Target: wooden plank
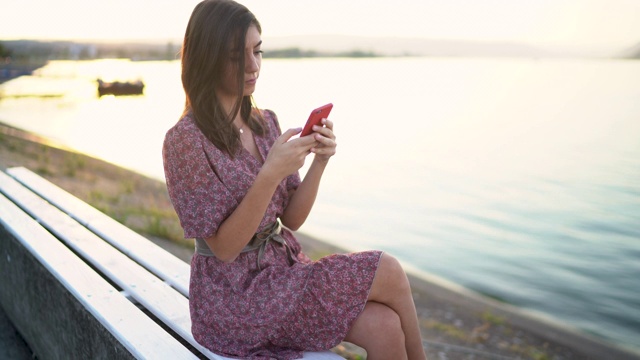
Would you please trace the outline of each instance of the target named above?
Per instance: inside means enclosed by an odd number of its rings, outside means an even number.
[[[7,173],[37,194],[94,232],[124,253],[164,280],[188,298],[189,276],[190,266],[175,256],[103,213],[71,194],[45,179],[23,167],[15,167],[7,170]]]
[[[224,359],[205,348],[195,341],[191,333],[191,324],[187,298],[168,285],[163,281],[110,245],[88,229],[35,194],[12,178],[0,172],[0,190],[15,203],[37,220],[43,226],[60,239],[87,261],[129,294],[133,298],[184,339],[201,352],[212,359]]]
[[[117,339],[137,358],[144,359],[163,358],[196,359],[198,358],[130,302],[79,258],[63,245],[51,234],[4,196],[0,195],[0,222],[59,282]]]

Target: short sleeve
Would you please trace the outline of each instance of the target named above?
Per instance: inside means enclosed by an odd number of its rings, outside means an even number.
[[[180,121],[176,126],[168,131],[165,137],[163,145],[163,159],[166,183],[169,195],[184,232],[185,238],[208,237],[215,234],[219,226],[233,210],[237,205],[233,197],[215,172],[207,158],[203,143],[204,136],[200,136],[199,130],[190,129],[186,126],[180,126]]]

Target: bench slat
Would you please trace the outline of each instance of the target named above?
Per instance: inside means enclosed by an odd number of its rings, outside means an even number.
[[[170,284],[188,298],[189,276],[190,266],[177,257],[88,204],[52,183],[23,167],[13,167],[6,172],[37,194],[97,234],[118,249]]]
[[[130,302],[79,258],[63,245],[51,234],[4,196],[0,194],[0,222],[57,280],[117,339],[137,358],[148,359],[166,357],[180,359],[196,359],[198,358]]]

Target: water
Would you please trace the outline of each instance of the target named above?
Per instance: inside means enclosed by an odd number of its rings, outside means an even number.
[[[283,128],[302,126],[311,109],[331,101],[335,105],[331,118],[336,124],[338,151],[325,174],[316,206],[302,231],[352,249],[379,248],[390,252],[411,266],[621,344],[640,349],[640,91],[640,62],[611,60],[564,60],[437,58],[404,58],[396,59],[363,59],[265,60],[255,97],[259,106],[276,110]],[[161,146],[165,131],[176,122],[184,102],[177,62],[136,62],[104,60],[89,62],[53,62],[33,76],[19,78],[0,86],[0,121],[44,135],[76,149],[162,180]],[[95,77],[142,78],[146,84],[144,97],[96,97]]]

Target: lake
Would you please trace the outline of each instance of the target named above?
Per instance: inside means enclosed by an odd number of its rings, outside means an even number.
[[[264,60],[255,98],[259,107],[272,109],[278,114],[282,128],[301,127],[312,109],[332,101],[338,152],[327,169],[314,210],[301,231],[352,250],[378,248],[392,253],[411,268],[434,275],[625,346],[640,349],[640,61],[611,60],[488,58],[374,58],[370,59],[330,59]],[[54,61],[31,76],[21,77],[0,85],[0,121],[43,135],[75,149],[147,175],[163,180],[161,149],[164,134],[177,120],[184,105],[179,62],[132,62],[124,60]],[[142,79],[146,84],[144,96],[98,98],[95,78],[112,79]]]

